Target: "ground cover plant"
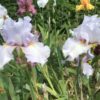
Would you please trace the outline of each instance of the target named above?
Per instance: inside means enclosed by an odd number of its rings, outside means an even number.
[[[99,100],[100,98],[100,1],[98,0],[0,0],[0,100]]]

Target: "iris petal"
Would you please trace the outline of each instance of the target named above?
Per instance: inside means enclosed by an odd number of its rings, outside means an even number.
[[[37,3],[40,8],[44,8],[48,2],[48,0],[37,0]]]
[[[15,48],[7,45],[5,45],[1,46],[0,44],[0,69],[3,69],[3,66],[9,62],[9,61],[13,59],[13,54],[12,53],[14,49]]]
[[[24,19],[19,18],[18,22],[15,21],[10,18],[8,18],[5,22],[3,26],[2,34],[3,38],[7,44],[12,45],[25,45],[25,46],[29,44],[33,39],[34,36],[31,32],[32,28],[32,24],[30,23],[31,19],[31,18],[27,16],[25,17],[24,18]]]
[[[43,65],[47,62],[47,58],[50,56],[50,50],[48,46],[44,46],[44,44],[40,42],[37,42],[31,45],[26,47],[22,47],[22,49],[26,57],[28,62],[35,63],[39,63]]]
[[[93,70],[92,66],[87,63],[82,63],[83,74],[87,76],[88,77],[92,75],[93,74]]]
[[[66,40],[65,44],[63,46],[62,51],[65,57],[69,56],[68,57],[68,60],[71,61],[72,61],[80,55],[87,52],[89,50],[90,46],[85,44],[83,44],[79,41],[72,38],[68,38],[70,39]]]

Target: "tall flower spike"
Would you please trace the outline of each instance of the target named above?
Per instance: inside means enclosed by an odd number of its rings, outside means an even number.
[[[31,18],[27,16],[25,17],[24,18],[24,19],[19,18],[18,22],[15,21],[10,18],[6,20],[4,26],[3,27],[2,34],[3,38],[8,45],[18,45],[22,46],[22,45],[26,46],[32,41],[34,36],[31,32],[32,26],[31,22],[30,24]]]
[[[90,2],[90,0],[80,0],[81,5],[80,3],[80,5],[76,5],[76,11],[84,10],[87,9],[85,10],[90,10],[94,9],[94,7]]]
[[[32,62],[35,63],[33,62],[37,63],[41,63],[43,66],[47,61],[47,59],[50,55],[50,50],[48,46],[44,46],[44,44],[40,42],[35,42],[37,43],[34,43],[27,47],[23,47],[22,49],[28,61],[28,62]]]
[[[32,0],[17,0],[17,3],[19,7],[18,13],[21,14],[26,13],[24,12],[29,12],[33,14],[33,15],[36,14],[36,10],[34,6],[33,4],[32,6]]]

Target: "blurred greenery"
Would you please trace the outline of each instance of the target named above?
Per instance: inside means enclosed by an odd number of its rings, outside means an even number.
[[[32,15],[28,13],[21,16],[17,14],[18,6],[16,2],[16,0],[0,0],[0,4],[1,4],[7,8],[9,16],[16,20],[20,17],[22,17],[26,15],[28,15],[32,17],[32,23],[34,28],[41,33],[42,37],[42,41],[49,46],[50,46],[51,50],[51,55],[47,63],[42,68],[41,65],[36,65],[35,67],[31,67],[31,65],[26,63],[26,62],[25,58],[22,64],[18,64],[16,60],[12,61],[8,64],[5,65],[4,69],[0,71],[0,100],[99,100],[100,96],[100,56],[96,56],[93,60],[91,64],[92,64],[95,70],[93,76],[88,79],[83,75],[81,73],[81,69],[77,74],[77,71],[78,67],[72,62],[65,61],[65,60],[62,54],[61,49],[64,42],[71,35],[69,31],[69,30],[74,28],[78,26],[82,21],[84,17],[84,15],[91,15],[98,14],[99,17],[100,15],[100,0],[91,0],[91,2],[95,7],[95,9],[91,11],[84,11],[76,12],[75,9],[76,5],[80,3],[80,1],[78,0],[56,0],[58,5],[54,6],[53,5],[53,0],[50,0],[45,8],[39,8],[37,5],[37,0],[33,0],[33,4],[34,4],[37,10],[37,14],[33,16]]]

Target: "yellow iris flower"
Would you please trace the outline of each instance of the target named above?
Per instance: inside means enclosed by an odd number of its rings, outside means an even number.
[[[80,5],[76,5],[76,11],[84,10],[87,9],[85,10],[90,10],[94,9],[94,7],[90,2],[90,0],[81,0],[80,2],[81,4]]]

